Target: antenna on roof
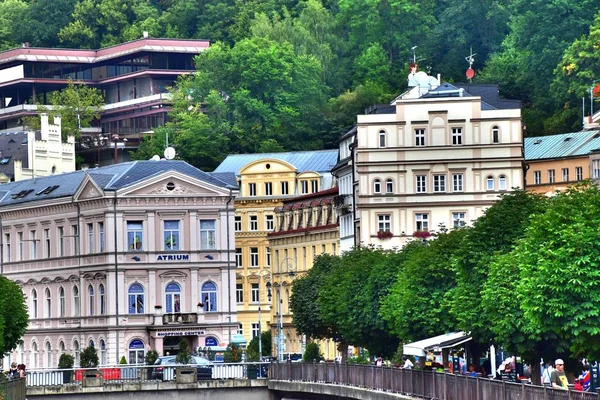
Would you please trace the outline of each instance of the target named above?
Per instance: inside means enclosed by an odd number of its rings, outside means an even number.
[[[472,45],[470,48],[470,55],[464,58],[469,63],[469,67],[466,72],[466,76],[471,84],[472,80],[472,79],[475,75],[475,71],[472,67],[472,66],[474,62],[474,56],[476,55],[472,50]]]

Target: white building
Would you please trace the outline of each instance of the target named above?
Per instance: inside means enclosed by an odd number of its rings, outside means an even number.
[[[81,350],[93,344],[98,351],[101,365],[116,364],[124,355],[129,364],[143,363],[147,349],[175,354],[180,340],[186,339],[191,347],[228,344],[237,329],[236,306],[232,296],[235,291],[234,217],[233,199],[238,193],[234,174],[205,173],[182,161],[137,161],[117,165],[5,184],[1,186],[0,210],[2,254],[1,273],[19,284],[26,296],[29,310],[29,327],[21,346],[4,359],[4,369],[11,360],[26,364],[29,368],[56,367],[61,353],[72,353],[77,361]]]
[[[442,224],[448,228],[464,226],[477,218],[504,193],[515,187],[523,187],[523,165],[520,102],[499,99],[497,85],[464,85],[438,84],[436,79],[421,72],[408,77],[413,86],[389,105],[375,106],[366,114],[357,116],[356,146],[353,159],[355,194],[355,233],[359,243],[380,245],[386,248],[401,246],[413,238],[426,238]]]
[[[340,252],[350,251],[357,243],[355,243],[354,222],[354,165],[353,167],[355,145],[357,129],[354,127],[340,138],[338,162],[331,172],[337,179],[339,195],[336,197],[335,206],[338,209],[339,221]]]

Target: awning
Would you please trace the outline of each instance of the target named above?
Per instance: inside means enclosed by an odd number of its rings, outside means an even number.
[[[405,355],[422,356],[426,356],[427,351],[434,351],[457,346],[473,339],[465,332],[457,332],[449,333],[403,345],[403,352]]]

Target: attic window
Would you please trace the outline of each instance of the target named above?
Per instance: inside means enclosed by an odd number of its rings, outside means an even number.
[[[28,139],[29,138],[25,137],[22,142],[22,144],[27,144],[28,143]]]
[[[5,157],[0,160],[0,165],[4,165],[8,164],[11,158],[10,155],[9,157]]]
[[[49,186],[35,194],[38,195],[43,195],[51,193],[53,191],[59,187],[59,185],[55,185],[53,186]]]
[[[600,137],[600,133],[597,133],[594,135],[593,136],[594,139]]]
[[[568,137],[564,139],[564,142],[567,142],[571,140],[573,138],[570,137]]]
[[[167,190],[172,191],[175,189],[176,185],[172,182],[168,182],[166,185]]]
[[[534,145],[540,144],[542,141],[543,140],[539,139],[535,141],[534,140]]]
[[[28,189],[30,190],[24,190],[18,193],[12,195],[12,199],[18,199],[23,198],[35,190],[31,189]]]
[[[9,143],[15,143],[15,140],[11,138],[9,141]]]

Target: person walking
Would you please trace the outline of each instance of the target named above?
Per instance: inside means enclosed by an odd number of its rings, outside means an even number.
[[[556,359],[555,364],[555,368],[551,374],[551,380],[552,388],[557,389],[568,390],[568,381],[564,369],[564,361],[561,359]]]

